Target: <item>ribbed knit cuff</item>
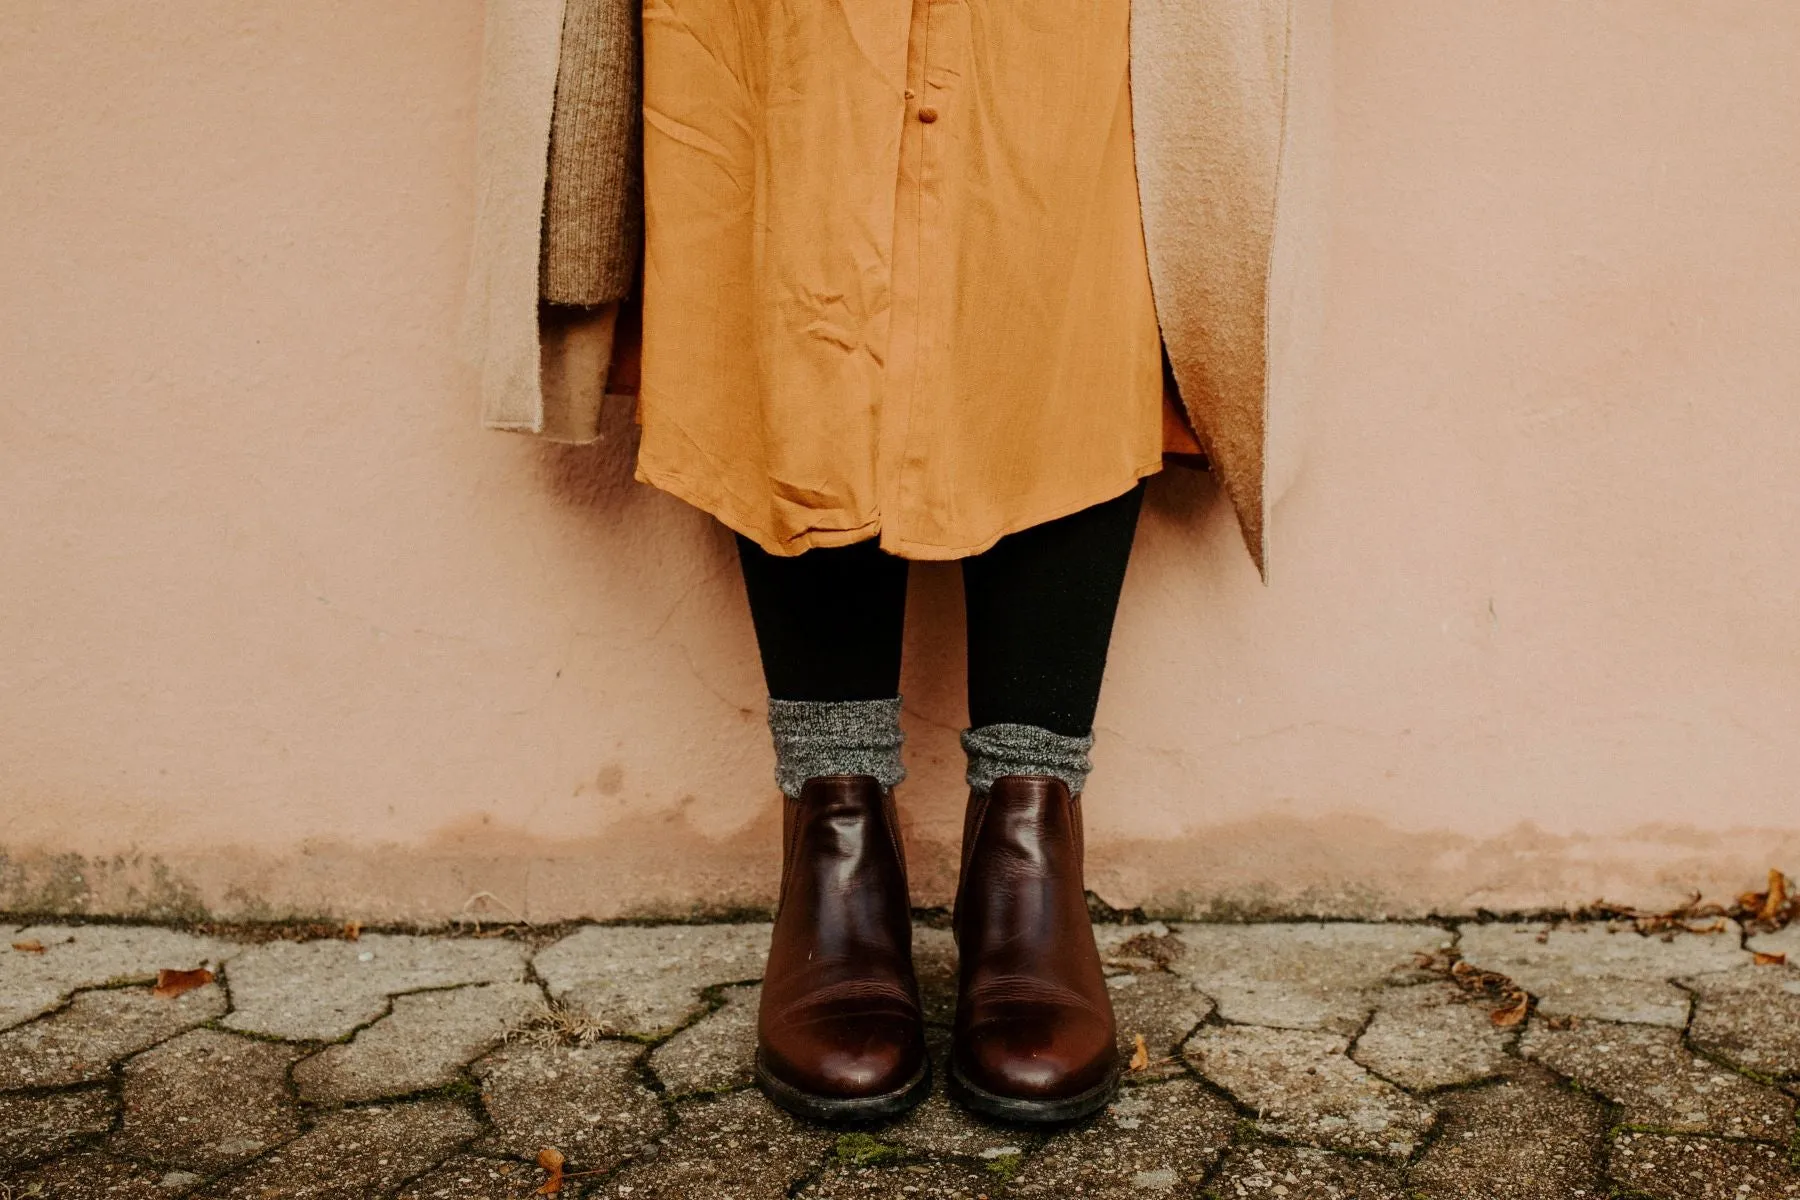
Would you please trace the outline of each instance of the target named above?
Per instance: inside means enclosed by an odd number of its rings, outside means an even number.
[[[901,759],[902,734],[899,723],[901,698],[854,701],[793,701],[774,699],[769,700],[769,722],[776,753],[776,781],[785,795],[797,798],[808,779],[829,775],[869,775],[890,789],[906,776]]]
[[[591,307],[618,301],[629,294],[635,280],[642,236],[640,3],[636,0],[570,0],[566,3],[549,150],[541,246],[540,297],[551,304]]]
[[[996,779],[1008,775],[1048,775],[1064,780],[1073,795],[1080,795],[1092,766],[1088,753],[1095,742],[1092,736],[1072,737],[1035,726],[1022,724],[993,724],[963,731],[960,741],[968,757],[967,780],[972,789],[981,792],[989,791]]]

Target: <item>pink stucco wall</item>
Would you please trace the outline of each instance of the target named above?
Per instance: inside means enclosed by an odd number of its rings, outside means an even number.
[[[472,379],[454,346],[469,227],[480,0],[10,1],[0,33],[0,907],[433,919],[468,909],[545,918],[766,904],[777,809],[749,626],[725,536],[694,511],[631,483],[626,415],[598,451],[557,451],[475,428]],[[1199,476],[1158,479],[1124,599],[1089,802],[1094,886],[1110,901],[1198,911],[1415,912],[1732,892],[1800,853],[1800,10],[1759,0],[1341,0],[1338,19],[1337,184],[1326,371],[1301,480],[1275,512],[1273,587],[1259,587],[1219,495]],[[917,572],[906,684],[913,778],[904,790],[922,903],[945,900],[959,803],[960,627],[955,569]]]

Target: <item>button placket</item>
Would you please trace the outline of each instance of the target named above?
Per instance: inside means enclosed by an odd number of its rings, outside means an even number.
[[[930,352],[929,319],[926,304],[926,266],[930,202],[927,166],[926,131],[918,120],[921,96],[929,91],[928,75],[931,0],[913,0],[907,50],[904,129],[898,173],[891,275],[894,299],[889,356],[884,368],[881,413],[877,436],[877,480],[882,542],[885,546],[908,532],[903,514],[913,490],[908,481],[908,449],[913,437],[913,418]]]

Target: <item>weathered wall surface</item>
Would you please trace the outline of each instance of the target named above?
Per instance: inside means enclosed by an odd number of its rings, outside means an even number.
[[[175,7],[100,0],[12,0],[0,41],[0,880],[0,908],[435,919],[469,909],[548,918],[765,904],[771,896],[776,809],[751,632],[725,535],[696,513],[630,482],[628,420],[595,451],[557,451],[475,428],[472,380],[453,348],[468,232],[479,0],[194,0]],[[1197,911],[1416,912],[1733,892],[1773,863],[1800,868],[1800,410],[1800,16],[1787,4],[1674,0],[1342,0],[1338,28],[1339,160],[1327,372],[1301,480],[1276,511],[1273,588],[1259,587],[1220,498],[1201,477],[1158,479],[1126,591],[1089,802],[1094,886],[1111,901]],[[954,569],[918,571],[906,682],[913,776],[905,791],[922,902],[945,900],[959,804],[960,626]]]

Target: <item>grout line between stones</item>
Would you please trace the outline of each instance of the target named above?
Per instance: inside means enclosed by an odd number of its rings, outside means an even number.
[[[708,1019],[723,1007],[725,989],[756,982],[756,980],[717,982],[698,990],[702,1005],[679,1024],[650,1038],[610,1038],[606,1040],[631,1041],[643,1048],[633,1060],[633,1069],[646,1087],[659,1097],[659,1102],[671,1118],[670,1128],[646,1148],[658,1147],[678,1130],[676,1122],[682,1110],[716,1099],[713,1095],[670,1098],[649,1063],[650,1055],[676,1035]],[[491,1128],[477,1085],[467,1084],[474,1092],[473,1099],[465,1090],[454,1096],[447,1094],[458,1090],[459,1084],[398,1096],[334,1106],[300,1100],[292,1081],[292,1067],[310,1055],[301,1055],[283,1073],[290,1100],[300,1112],[303,1134],[316,1128],[316,1117],[325,1112],[368,1105],[388,1105],[441,1097],[458,1099],[469,1109],[482,1132]],[[1643,1131],[1722,1142],[1740,1142],[1763,1145],[1770,1144],[1756,1139],[1706,1134],[1689,1134],[1624,1125],[1620,1119],[1622,1112],[1620,1105],[1537,1063],[1565,1087],[1588,1096],[1601,1107],[1607,1130],[1595,1148],[1599,1173],[1616,1196],[1637,1195],[1620,1191],[1610,1176],[1609,1148],[1622,1133]],[[238,1010],[230,988],[228,971],[221,969],[218,982],[226,996],[226,1010],[220,1016],[199,1026],[217,1028],[233,1036],[273,1041],[284,1045],[308,1048],[313,1055],[326,1046],[351,1042],[365,1029],[392,1015],[394,1000],[397,996],[456,990],[479,985],[467,982],[423,987],[387,994],[383,1011],[368,1021],[359,1024],[343,1037],[330,1042],[296,1041],[256,1034],[252,1031],[221,1028],[224,1020]],[[1207,1026],[1233,1027],[1246,1023],[1227,1021],[1218,1014],[1216,1001],[1207,996],[1214,1010],[1175,1040],[1180,1071],[1167,1079],[1187,1077],[1196,1080],[1205,1090],[1224,1099],[1238,1113],[1248,1112],[1247,1108],[1198,1072],[1183,1050],[1191,1040]],[[1687,1013],[1681,1031],[1681,1046],[1700,1059],[1765,1086],[1779,1086],[1777,1081],[1740,1067],[1694,1045],[1691,1037],[1698,1006],[1693,990],[1674,978],[1667,981],[1688,995]],[[1302,1145],[1286,1139],[1271,1136],[1239,1121],[1204,1178],[1203,1187],[1215,1180],[1232,1151],[1252,1140],[1275,1145]],[[52,1094],[95,1089],[110,1091],[117,1102],[125,1065],[133,1058],[183,1035],[185,1030],[145,1046],[110,1066],[107,1079],[98,1085],[65,1085],[42,1089],[29,1089]],[[81,992],[141,986],[135,979],[122,979],[102,985],[73,989],[53,1008],[13,1027],[20,1028],[65,1012]],[[1442,1134],[1443,1116],[1439,1112],[1407,1163],[1414,1166]],[[1495,1086],[1492,1078],[1416,1093],[1401,1087],[1409,1095],[1430,1095]],[[452,1156],[465,1152],[482,1134],[478,1132],[457,1146],[436,1163],[396,1187],[396,1193]],[[536,954],[550,942],[535,947],[525,960],[525,976],[547,996],[550,992],[535,969]],[[1519,1043],[1525,1027],[1521,1026],[1505,1043],[1502,1052],[1519,1061],[1534,1061],[1525,1059]],[[214,1177],[214,1181],[243,1170],[289,1142],[283,1142]],[[809,1176],[796,1181],[789,1191],[791,1196],[818,1177],[831,1162],[827,1154]],[[1345,1053],[1350,1056],[1368,1028],[1375,1014],[1372,1008],[1356,1032],[1346,1043]],[[1375,1152],[1328,1150],[1331,1154],[1349,1158],[1366,1158],[1389,1163],[1394,1160]],[[122,1125],[123,1105],[120,1101],[115,1110],[112,1128],[107,1134],[85,1135],[82,1144],[111,1136]],[[584,922],[572,927],[578,929],[590,925],[697,924],[701,921],[671,922],[620,921],[616,922]],[[964,1161],[960,1155],[910,1155],[907,1161]],[[583,1194],[605,1186],[617,1169],[581,1188]],[[491,1048],[462,1066],[459,1074],[466,1080],[474,1063],[492,1052]],[[1461,927],[1447,927],[1454,946],[1460,948]],[[1800,1158],[1800,1129],[1789,1151]],[[618,1163],[618,1169],[643,1156],[641,1152]],[[1262,924],[1295,924],[1302,920],[1255,922]],[[103,923],[70,920],[64,916],[60,923],[68,924]],[[1391,1084],[1389,1080],[1359,1063],[1359,1067]],[[1304,923],[1326,923],[1326,918],[1308,918]],[[1740,945],[1749,935],[1740,930]],[[1144,1081],[1143,1086],[1166,1080]],[[148,923],[119,921],[140,926]],[[118,1155],[113,1156],[128,1161],[138,1161]],[[743,1090],[735,1087],[722,1094]]]

